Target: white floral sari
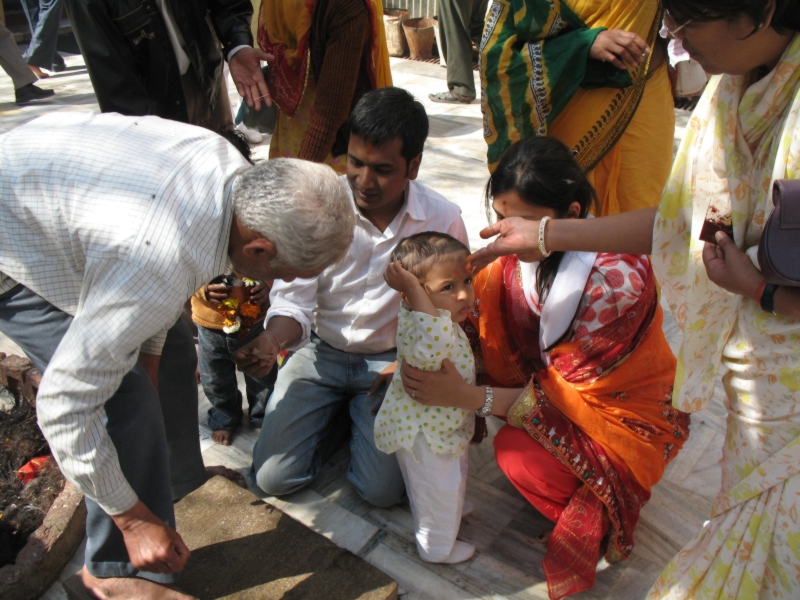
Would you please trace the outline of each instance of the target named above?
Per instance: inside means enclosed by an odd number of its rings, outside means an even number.
[[[771,190],[775,178],[800,178],[800,34],[793,39],[776,68],[758,82],[753,75],[713,77],[693,115],[662,198],[654,233],[653,265],[685,338],[678,358],[674,404],[681,411],[698,411],[712,399],[719,364],[729,369],[722,379],[727,393],[727,429],[722,461],[722,489],[712,509],[711,521],[669,564],[650,591],[649,599],[800,598],[800,321],[764,313],[755,301],[724,291],[708,280],[701,258],[703,242],[698,239],[710,200],[730,202],[735,242],[753,258],[765,221],[772,209]]]

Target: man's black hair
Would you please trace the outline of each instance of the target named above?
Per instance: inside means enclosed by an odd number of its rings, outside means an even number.
[[[381,146],[399,137],[403,140],[401,153],[407,164],[422,152],[429,128],[428,118],[424,106],[405,90],[397,87],[386,87],[369,92],[362,97],[352,112],[348,121],[350,133],[375,146]]]

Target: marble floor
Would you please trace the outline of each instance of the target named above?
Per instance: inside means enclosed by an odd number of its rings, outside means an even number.
[[[390,509],[376,509],[359,498],[345,476],[349,456],[346,447],[337,452],[309,488],[283,498],[264,498],[293,517],[380,568],[400,583],[402,600],[531,599],[548,598],[541,565],[545,549],[535,538],[548,528],[548,521],[530,506],[501,474],[494,460],[491,439],[501,422],[493,418],[489,424],[491,438],[471,448],[467,497],[477,509],[465,518],[459,536],[479,548],[471,560],[456,566],[431,565],[420,560],[414,547],[412,518],[407,503]],[[691,437],[678,457],[670,464],[662,481],[654,488],[652,498],[642,512],[635,539],[636,545],[630,560],[612,565],[600,561],[595,588],[574,598],[641,600],[667,561],[703,526],[719,486],[721,449],[726,421],[720,388],[711,407],[692,416]],[[473,248],[486,244],[477,233],[487,224],[481,198],[487,175],[479,105],[436,104],[429,101],[426,94],[445,90],[445,70],[437,65],[392,58],[394,84],[409,90],[426,106],[431,124],[419,179],[461,206]],[[0,74],[0,131],[5,131],[42,114],[55,111],[97,110],[97,105],[81,56],[68,56],[69,70],[40,83],[57,91],[52,101],[24,107],[14,106],[11,80]],[[206,464],[223,464],[247,474],[258,431],[246,426],[238,432],[231,447],[222,447],[211,441],[205,418],[208,403],[200,391],[201,401],[198,409],[199,433]],[[677,350],[680,336],[668,311],[664,327],[673,350]],[[677,111],[676,145],[682,135],[689,115],[685,111]],[[50,600],[66,598],[59,581],[44,596]],[[79,551],[63,576],[73,573],[82,563]],[[269,139],[254,149],[257,157],[266,157]],[[0,337],[0,352],[13,348],[8,341]]]

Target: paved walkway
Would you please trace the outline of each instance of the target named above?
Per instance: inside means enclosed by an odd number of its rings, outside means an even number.
[[[474,513],[464,519],[460,537],[479,548],[473,559],[457,566],[431,565],[420,560],[414,547],[412,518],[407,503],[388,510],[374,508],[360,499],[345,478],[348,450],[340,449],[310,488],[280,499],[264,498],[295,518],[388,573],[400,583],[402,600],[491,599],[547,598],[541,562],[545,549],[535,538],[550,525],[516,491],[498,469],[493,456],[491,438],[470,449],[470,472],[467,496],[476,506]],[[720,482],[719,462],[725,425],[725,414],[719,389],[717,399],[708,409],[693,416],[691,438],[653,491],[652,499],[643,511],[636,533],[636,547],[630,560],[610,566],[601,560],[595,588],[574,598],[641,599],[662,568],[707,519]],[[406,88],[425,104],[432,124],[419,179],[461,206],[473,248],[484,245],[477,234],[486,223],[481,194],[487,178],[479,105],[446,105],[429,102],[426,94],[445,90],[445,70],[437,65],[391,59],[395,85]],[[98,109],[81,56],[67,57],[69,70],[40,83],[57,91],[53,101],[21,108],[13,105],[13,90],[9,78],[0,75],[0,131],[5,131],[47,112]],[[201,442],[207,464],[225,464],[246,474],[257,431],[246,426],[237,434],[231,447],[222,447],[213,443],[206,425],[207,402],[201,393],[199,412]],[[681,341],[670,314],[664,327],[674,351]],[[688,114],[679,110],[676,142],[683,133]],[[45,597],[52,600],[66,597],[57,583]],[[267,140],[256,148],[256,156],[265,157],[269,145]],[[78,555],[65,573],[72,572],[82,564]],[[489,429],[495,433],[502,422],[492,418]],[[0,352],[9,343],[0,339]]]

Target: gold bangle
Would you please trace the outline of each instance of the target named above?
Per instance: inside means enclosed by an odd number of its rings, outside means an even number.
[[[550,219],[550,216],[544,216],[540,221],[538,233],[538,248],[541,254],[546,258],[550,256],[551,252],[547,251],[545,244],[545,228],[547,223]]]

